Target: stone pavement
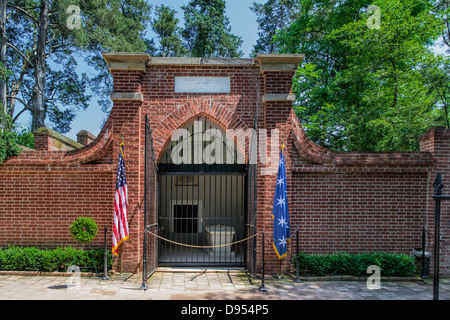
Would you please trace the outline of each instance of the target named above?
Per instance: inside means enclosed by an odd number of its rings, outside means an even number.
[[[432,300],[432,284],[431,279],[425,281],[403,282],[381,282],[381,289],[369,289],[364,281],[304,281],[300,283],[294,283],[290,277],[284,275],[280,280],[268,275],[265,279],[266,293],[258,291],[262,280],[252,278],[245,272],[227,272],[156,272],[147,282],[148,290],[140,290],[142,279],[140,274],[119,275],[109,280],[102,280],[96,277],[82,277],[78,279],[71,277],[7,275],[0,275],[0,300],[154,300]],[[450,300],[450,279],[441,279],[440,288],[440,300]]]

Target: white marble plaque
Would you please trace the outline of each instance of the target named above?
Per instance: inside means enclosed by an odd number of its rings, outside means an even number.
[[[175,92],[178,93],[230,93],[230,77],[175,77]]]

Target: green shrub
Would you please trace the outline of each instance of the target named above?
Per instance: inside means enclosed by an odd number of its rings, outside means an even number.
[[[367,275],[367,268],[372,265],[379,265],[382,276],[407,276],[413,274],[415,270],[414,259],[404,254],[377,252],[357,254],[350,254],[343,252],[338,253],[323,255],[307,255],[303,253],[299,253],[299,271],[302,273],[308,273],[315,274],[320,276],[336,274],[344,274],[358,276]],[[294,254],[292,262],[296,269],[296,257]]]
[[[86,271],[90,268],[94,267],[94,259],[97,270],[104,270],[104,249],[95,249],[91,251],[82,250],[69,247],[50,250],[40,249],[33,247],[24,248],[15,246],[11,246],[4,249],[0,249],[0,270],[11,271],[32,271],[51,272],[60,270],[65,271],[71,265],[76,265],[80,267],[82,271]],[[109,250],[107,262],[110,270],[112,263],[111,253]]]

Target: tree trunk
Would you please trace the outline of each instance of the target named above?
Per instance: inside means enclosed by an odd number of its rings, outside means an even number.
[[[6,69],[6,48],[7,44],[6,33],[6,14],[7,0],[0,0],[0,62]],[[4,111],[7,115],[7,79],[0,79],[0,103]]]
[[[48,27],[49,7],[48,0],[41,0],[39,23],[39,27],[36,56],[35,65],[35,82],[33,90],[32,105],[32,131],[45,126],[46,109],[45,96],[45,85],[46,63],[46,44],[48,33]]]

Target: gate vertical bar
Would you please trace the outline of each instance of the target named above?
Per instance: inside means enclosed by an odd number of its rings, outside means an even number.
[[[154,152],[152,134],[150,123],[147,114],[145,117],[145,145],[144,174],[144,215],[143,238],[143,248],[142,259],[143,263],[142,274],[142,281],[141,290],[147,290],[146,279],[157,269],[157,241],[156,237],[147,235],[151,228],[154,228],[158,234],[158,223],[156,219],[153,224],[152,222],[158,213],[158,182],[156,158]]]
[[[253,191],[254,195],[253,202],[254,230],[254,235],[258,234],[257,233],[257,208],[256,210],[257,202],[257,116],[255,116],[253,129],[254,129],[252,141],[252,151],[254,152],[253,156],[255,162],[253,166]],[[254,278],[256,278],[256,271],[257,249],[257,236],[255,236],[253,242],[254,240],[253,257],[253,262]]]
[[[256,279],[257,241],[257,216],[256,212],[257,200],[257,148],[256,144],[257,140],[256,132],[257,128],[257,116],[255,116],[252,133],[249,145],[247,189],[248,203],[247,213],[248,219],[247,218],[248,236],[253,235],[253,239],[252,244],[248,243],[247,256],[247,267],[250,274]]]
[[[143,259],[142,280],[142,284],[140,288],[142,290],[147,290],[146,280],[147,272],[147,236],[146,227],[148,216],[147,218],[148,212],[148,192],[147,187],[148,189],[147,183],[148,175],[147,171],[148,169],[147,152],[149,151],[148,144],[149,143],[148,138],[148,117],[146,114],[145,119],[145,148],[144,171],[144,218],[143,241],[143,254],[142,261]]]

